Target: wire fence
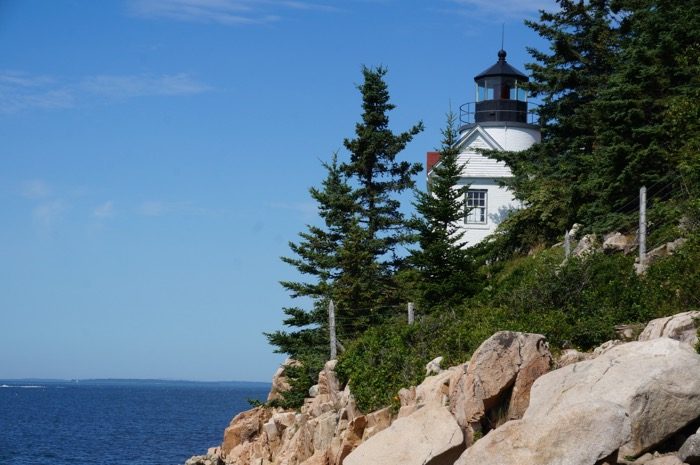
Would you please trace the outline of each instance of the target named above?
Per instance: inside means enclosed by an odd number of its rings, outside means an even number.
[[[333,301],[329,301],[329,312],[327,321],[316,324],[316,327],[329,332],[329,346],[320,346],[316,347],[329,347],[332,360],[336,358],[337,350],[344,351],[342,337],[352,337],[358,333],[387,324],[402,321],[412,325],[415,320],[415,312],[416,308],[414,302],[408,302],[402,305],[389,305],[347,309],[337,308]],[[611,213],[627,217],[625,221],[621,221],[608,232],[629,231],[630,225],[629,217],[636,211],[639,220],[635,235],[628,247],[632,250],[637,249],[640,254],[638,258],[639,266],[636,271],[643,274],[648,255],[654,253],[655,249],[666,244],[667,240],[660,238],[648,244],[648,222],[646,216],[647,207],[662,202],[666,202],[679,193],[674,187],[682,179],[678,176],[658,181],[648,186],[640,187],[640,196],[612,209]],[[569,239],[570,231],[566,231],[564,244],[566,260],[577,251],[571,251]]]
[[[683,193],[674,187],[682,180],[680,175],[660,180],[648,186],[642,186],[638,198],[630,200],[624,204],[611,210],[611,214],[617,214],[628,219],[619,222],[611,228],[610,233],[624,231],[630,228],[629,216],[637,211],[638,223],[632,243],[628,245],[632,250],[636,249],[638,253],[638,272],[642,273],[646,270],[646,266],[651,255],[656,254],[659,248],[667,244],[667,238],[657,236],[654,241],[649,241],[649,237],[660,231],[648,220],[647,212],[649,208],[661,203],[666,202]],[[578,255],[581,251],[571,250],[571,235],[577,235],[576,227],[573,227],[565,232],[564,239],[565,259],[569,258],[572,253]]]

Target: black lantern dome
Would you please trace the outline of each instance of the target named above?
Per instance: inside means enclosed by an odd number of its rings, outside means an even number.
[[[477,123],[498,121],[527,123],[527,94],[524,85],[529,81],[527,76],[506,62],[506,54],[505,50],[499,50],[497,63],[473,78],[477,86],[477,91],[474,121]]]

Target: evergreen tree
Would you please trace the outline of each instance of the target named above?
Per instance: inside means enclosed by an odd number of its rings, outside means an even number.
[[[411,221],[411,225],[416,232],[419,249],[411,251],[411,264],[417,269],[419,276],[418,284],[423,307],[427,309],[448,305],[457,304],[474,292],[475,284],[474,266],[465,247],[464,232],[459,226],[466,214],[465,201],[466,185],[457,187],[465,165],[459,163],[458,134],[455,126],[456,116],[451,111],[447,116],[447,125],[442,131],[443,138],[440,153],[440,161],[433,168],[426,192],[417,190],[414,205],[416,212]]]
[[[290,264],[302,274],[309,277],[309,281],[282,281],[282,286],[289,292],[291,299],[304,298],[310,299],[312,308],[307,310],[298,306],[284,308],[286,327],[297,328],[293,331],[279,331],[265,334],[277,353],[285,353],[300,362],[301,366],[287,367],[286,373],[291,382],[292,390],[284,395],[283,406],[298,407],[308,392],[308,388],[313,385],[328,356],[329,349],[328,340],[327,310],[334,284],[342,274],[341,250],[352,225],[356,223],[354,216],[355,206],[352,191],[339,167],[335,154],[332,161],[324,164],[327,174],[320,189],[310,188],[311,197],[317,202],[319,215],[323,221],[323,227],[308,225],[308,231],[299,234],[301,241],[288,243],[295,256],[281,258],[284,262]]]
[[[685,112],[693,107],[697,110],[697,49],[700,42],[700,5],[696,2],[679,2],[668,0],[621,0],[624,23],[624,39],[614,72],[595,103],[597,132],[596,145],[587,167],[591,173],[591,190],[597,194],[592,202],[581,212],[581,216],[589,221],[599,218],[611,210],[619,210],[626,206],[634,215],[639,187],[645,185],[649,187],[648,195],[653,210],[654,203],[682,192],[680,173],[683,159],[678,156],[681,148],[693,139],[697,128],[697,112]],[[692,107],[684,106],[682,102],[691,103]]]
[[[358,87],[362,95],[362,121],[356,124],[354,139],[345,139],[344,144],[350,153],[350,160],[342,165],[343,172],[354,181],[358,220],[346,250],[346,263],[344,279],[347,285],[343,287],[345,298],[338,312],[345,312],[346,317],[375,320],[380,306],[392,303],[395,287],[390,281],[399,261],[397,257],[397,247],[406,243],[409,237],[397,194],[414,186],[413,178],[422,168],[420,164],[397,160],[397,156],[414,136],[423,130],[422,122],[417,124],[404,133],[395,134],[390,130],[388,112],[396,107],[390,103],[387,85],[384,80],[386,69],[382,67],[374,69],[363,67],[364,82]]]
[[[595,195],[589,183],[589,167],[592,153],[596,146],[595,103],[601,90],[606,87],[616,64],[620,41],[619,22],[611,7],[614,0],[558,0],[559,10],[555,12],[540,11],[540,21],[528,21],[527,24],[549,42],[549,52],[528,48],[529,52],[536,62],[526,65],[532,73],[530,88],[531,95],[541,99],[542,103],[536,110],[540,118],[542,142],[521,153],[496,152],[491,155],[506,162],[515,176],[505,182],[528,208],[520,210],[507,219],[501,228],[509,232],[499,237],[510,242],[503,246],[515,250],[559,237],[573,222],[581,220],[578,214],[581,206],[589,204]]]

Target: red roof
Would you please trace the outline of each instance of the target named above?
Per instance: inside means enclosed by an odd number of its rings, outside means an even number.
[[[427,152],[426,157],[426,172],[430,172],[435,164],[439,161],[441,156],[439,152],[433,151],[429,152]]]

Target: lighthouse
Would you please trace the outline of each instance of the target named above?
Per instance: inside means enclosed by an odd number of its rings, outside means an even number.
[[[464,215],[459,225],[464,231],[465,246],[472,246],[480,242],[493,232],[509,213],[520,207],[510,190],[500,185],[501,181],[513,176],[507,164],[484,155],[481,150],[522,151],[540,141],[540,128],[529,119],[527,93],[525,87],[529,77],[506,62],[506,51],[500,49],[496,63],[475,77],[475,101],[463,104],[460,108],[460,122],[458,147],[460,152],[459,163],[465,165],[456,189],[468,186],[464,198]],[[430,178],[432,170],[439,162],[439,152],[428,152],[426,166]]]

